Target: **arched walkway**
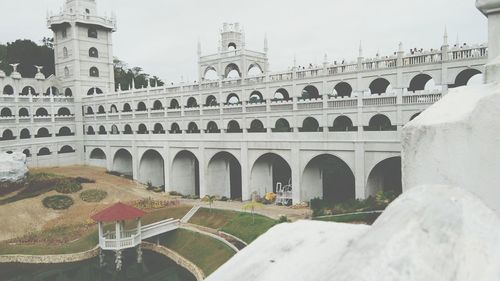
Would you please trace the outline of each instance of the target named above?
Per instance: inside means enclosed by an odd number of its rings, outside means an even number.
[[[286,185],[291,181],[292,175],[290,166],[285,159],[278,155],[273,153],[268,153],[259,157],[254,163],[252,167],[250,179],[250,192],[256,192],[262,196],[267,192],[275,192],[277,184]]]
[[[112,171],[133,178],[133,161],[132,156],[130,152],[124,149],[119,149],[115,154],[113,161]]]
[[[147,150],[143,155],[140,161],[139,166],[139,176],[138,178],[141,183],[146,184],[150,183],[156,187],[165,187],[164,164],[164,160],[160,153],[155,150]]]
[[[452,88],[464,86],[468,85],[469,82],[474,76],[482,74],[479,70],[473,69],[468,69],[461,71],[456,77],[454,85],[450,86],[450,88]]]
[[[390,84],[391,83],[387,80],[383,78],[378,78],[371,82],[371,83],[369,87],[371,92],[371,94],[381,94],[386,93],[389,88]]]
[[[353,124],[352,120],[348,117],[343,115],[338,117],[334,120],[333,126],[331,129],[331,131],[338,132],[342,132],[357,131],[357,127],[354,127]]]
[[[368,177],[367,184],[367,195],[374,196],[381,191],[394,193],[398,195],[402,193],[402,182],[401,161],[401,157],[393,157],[384,160],[380,162],[373,168]]]
[[[102,167],[105,168],[106,166],[106,160],[107,158],[105,153],[102,149],[98,148],[96,148],[92,150],[89,157],[89,165],[98,167]]]
[[[236,200],[242,200],[242,187],[241,166],[238,160],[231,154],[227,152],[220,152],[213,156],[208,165],[207,172],[207,194],[210,195],[224,196]]]
[[[225,69],[225,78],[234,79],[242,78],[241,77],[241,72],[239,68],[236,64],[232,63],[228,65],[227,65]]]
[[[391,123],[390,119],[386,116],[382,114],[377,114],[371,118],[369,122],[369,126],[364,128],[365,131],[395,131],[397,130],[397,126],[393,126]]]
[[[302,93],[301,98],[306,100],[309,99],[313,99],[320,98],[320,95],[318,90],[315,86],[311,85],[307,85],[302,91]]]
[[[421,91],[426,89],[426,85],[433,79],[431,76],[422,73],[415,76],[410,82],[410,84],[408,90],[410,92]]]
[[[355,199],[355,178],[353,173],[349,166],[344,161],[337,157],[329,154],[324,154],[316,157],[309,161],[303,172],[301,187],[301,198],[304,200],[309,200],[315,198],[322,198],[333,203],[337,203],[344,202],[348,200]]]
[[[170,190],[178,192],[184,195],[200,195],[199,182],[199,162],[195,155],[191,152],[185,150],[178,153],[175,157],[172,163],[170,178]]]
[[[339,82],[334,88],[334,96],[343,97],[350,97],[352,93],[353,90],[351,85],[345,82]]]

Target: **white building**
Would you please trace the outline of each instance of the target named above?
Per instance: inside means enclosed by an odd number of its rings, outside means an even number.
[[[401,44],[393,55],[364,58],[360,47],[359,56],[354,62],[325,62],[321,65],[276,72],[269,72],[266,39],[263,52],[246,50],[244,34],[238,24],[224,24],[218,54],[202,56],[199,45],[199,82],[158,87],[133,85],[128,91],[115,90],[113,67],[112,33],[116,30],[116,20],[98,15],[95,0],[67,0],[61,14],[48,17],[48,27],[54,31],[56,75],[46,78],[39,73],[35,79],[23,78],[15,71],[8,78],[0,72],[0,86],[3,90],[0,121],[1,151],[25,151],[32,167],[78,164],[98,166],[130,176],[141,182],[165,187],[166,191],[204,196],[208,194],[248,200],[253,192],[263,194],[276,188],[277,183],[292,183],[294,204],[319,196],[338,201],[350,198],[365,198],[384,188],[401,191],[401,127],[448,92],[448,88],[466,85],[471,77],[484,71],[487,55],[487,44],[472,46],[449,46],[446,33],[441,47],[433,50],[405,53]],[[425,89],[432,82],[439,87],[431,91]]]

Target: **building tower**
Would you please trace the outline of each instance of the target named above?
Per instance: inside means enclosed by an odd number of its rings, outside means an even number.
[[[97,8],[95,0],[66,0],[61,13],[48,17],[48,26],[54,33],[55,70],[63,88],[70,88],[77,103],[83,96],[114,91],[115,87],[114,78],[112,40],[112,32],[116,31],[116,22],[114,17],[108,18],[97,15]]]
[[[265,39],[264,52],[250,51],[245,48],[245,34],[239,23],[224,23],[223,27],[220,31],[220,40],[217,54],[204,56],[201,56],[201,47],[198,45],[199,65],[199,80],[204,81],[211,80],[206,77],[208,71],[216,71],[218,79],[222,80],[239,78],[244,79],[250,76],[256,76],[255,72],[249,73],[251,69],[255,68],[259,70],[260,75],[264,76],[268,70],[267,45],[267,39]],[[240,77],[232,75],[235,74]]]

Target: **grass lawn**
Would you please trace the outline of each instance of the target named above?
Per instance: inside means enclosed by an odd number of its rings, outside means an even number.
[[[207,276],[217,269],[235,254],[233,250],[223,243],[208,236],[198,233],[183,229],[178,229],[161,236],[160,243],[170,249],[175,251],[198,266]]]
[[[276,221],[264,216],[255,214],[255,222],[253,222],[252,215],[248,213],[216,209],[212,209],[202,208],[198,210],[198,211],[189,222],[195,224],[215,229],[218,229],[233,235],[241,239],[247,243],[250,243],[269,229],[276,224]]]
[[[366,213],[362,214],[351,214],[332,216],[320,218],[314,218],[314,220],[325,221],[344,223],[358,223],[371,225],[381,214],[382,213]]]

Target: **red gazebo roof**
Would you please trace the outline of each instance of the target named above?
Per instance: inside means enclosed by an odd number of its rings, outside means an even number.
[[[141,210],[131,206],[119,202],[107,208],[96,214],[91,217],[94,221],[101,222],[108,222],[119,221],[132,220],[144,216],[145,212]]]

